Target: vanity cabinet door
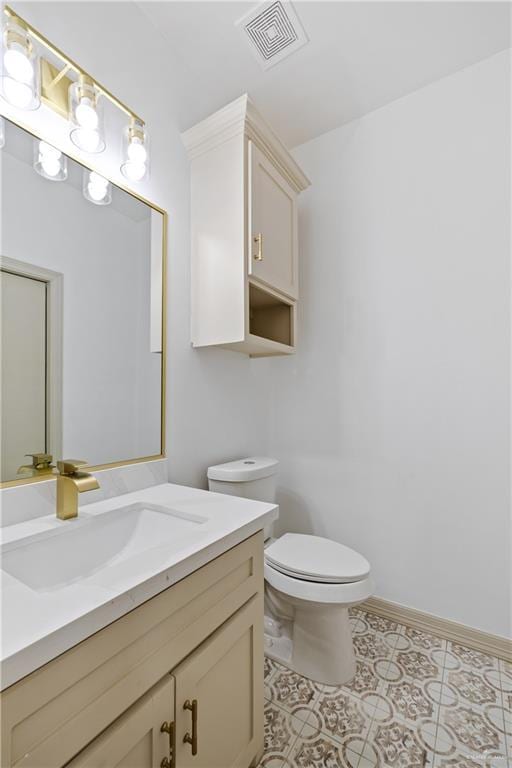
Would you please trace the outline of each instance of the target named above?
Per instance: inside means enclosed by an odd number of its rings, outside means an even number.
[[[297,195],[271,161],[258,149],[253,142],[249,141],[249,275],[276,290],[294,299],[298,298],[298,245],[297,222]]]
[[[175,680],[176,768],[247,768],[263,751],[263,614],[262,595],[257,595],[252,599],[179,665],[173,672]]]
[[[168,724],[173,722],[174,701],[174,681],[170,675],[133,705],[87,747],[78,754],[65,768],[167,768],[172,766],[172,746],[170,732],[160,730],[164,723]]]

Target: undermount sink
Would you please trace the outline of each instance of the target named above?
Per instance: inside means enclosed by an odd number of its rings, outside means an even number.
[[[79,579],[85,579],[100,571],[110,568],[157,547],[172,552],[195,538],[201,525],[208,521],[206,517],[180,512],[155,504],[136,503],[87,518],[86,513],[56,529],[2,546],[1,554],[1,569],[35,591],[46,591],[61,588]]]

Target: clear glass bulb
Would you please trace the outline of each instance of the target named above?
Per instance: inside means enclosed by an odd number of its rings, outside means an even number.
[[[78,128],[73,131],[72,138],[73,142],[80,148],[87,152],[92,153],[99,151],[101,140],[99,133],[97,131],[85,128]]]
[[[96,130],[98,126],[99,118],[96,110],[90,99],[84,97],[77,106],[75,112],[77,123],[83,128],[87,130]]]
[[[150,155],[149,150],[149,137],[145,126],[141,121],[136,118],[132,118],[129,124],[125,128],[123,132],[123,150],[121,168],[121,172],[129,181],[136,182],[140,181],[148,176]]]
[[[88,190],[90,195],[95,201],[99,201],[104,199],[107,193],[108,181],[98,174],[94,172],[91,172],[89,177]]]
[[[3,98],[18,109],[29,110],[37,109],[40,105],[39,86],[39,70],[37,54],[30,36],[26,30],[10,19],[6,22],[2,34],[3,47],[0,62],[0,84]]]
[[[82,150],[89,153],[99,153],[105,149],[105,142],[103,126],[103,108],[98,90],[94,83],[84,75],[80,75],[79,80],[70,85],[68,97],[68,113],[71,126],[70,135],[71,141]]]
[[[4,54],[4,67],[7,73],[14,79],[27,83],[31,81],[34,75],[34,68],[32,63],[28,57],[26,52],[19,44],[13,44]]]
[[[44,171],[47,175],[51,177],[55,177],[59,175],[60,169],[60,164],[59,160],[52,157],[42,157],[41,161],[41,165]]]
[[[107,205],[111,203],[112,197],[112,188],[110,182],[98,173],[84,169],[83,176],[83,193],[85,198],[89,201],[97,205]]]
[[[140,181],[144,176],[146,172],[146,164],[139,162],[129,161],[124,163],[122,169],[124,174],[129,180],[134,181]]]
[[[33,98],[33,92],[31,86],[25,83],[20,82],[10,78],[5,78],[3,85],[4,94],[7,101],[14,106],[23,109],[28,108]]]
[[[45,178],[56,181],[61,181],[67,179],[67,160],[65,155],[58,149],[44,141],[35,141],[34,146],[34,167],[37,172]]]
[[[127,154],[129,160],[135,163],[140,163],[145,164],[147,157],[147,153],[146,149],[140,139],[134,136],[130,142],[127,149]]]

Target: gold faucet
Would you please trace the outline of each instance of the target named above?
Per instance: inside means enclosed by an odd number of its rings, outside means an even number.
[[[36,475],[53,472],[54,466],[51,462],[53,458],[51,454],[41,453],[25,454],[25,456],[32,458],[32,465],[23,465],[18,468],[17,474],[25,474]]]
[[[58,518],[62,520],[72,519],[78,516],[78,494],[86,491],[98,489],[100,487],[96,478],[92,475],[86,472],[80,471],[80,467],[88,464],[85,461],[68,459],[56,462],[59,474],[57,478],[57,502],[56,513]]]

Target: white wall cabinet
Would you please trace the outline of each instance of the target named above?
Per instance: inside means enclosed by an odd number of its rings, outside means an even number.
[[[249,141],[249,181],[248,186],[249,204],[249,246],[248,271],[251,278],[293,299],[298,299],[298,243],[297,220],[297,194],[275,166],[253,141]]]
[[[1,768],[247,768],[258,763],[263,751],[263,535],[261,531],[26,677],[0,693],[1,719]]]
[[[191,159],[192,305],[192,343],[195,347],[222,346],[254,356],[290,354],[296,347],[296,309],[298,297],[298,245],[297,196],[310,184],[286,148],[263,120],[246,94],[182,135]]]

